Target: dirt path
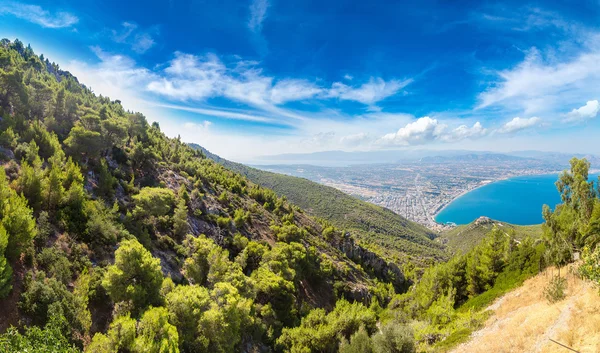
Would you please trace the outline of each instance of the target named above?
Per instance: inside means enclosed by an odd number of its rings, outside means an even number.
[[[555,304],[549,304],[543,296],[543,290],[551,276],[551,272],[545,272],[525,282],[523,286],[507,294],[488,307],[494,313],[487,321],[482,329],[473,333],[469,341],[460,345],[452,351],[456,353],[471,352],[489,353],[494,352],[504,353],[521,352],[534,352],[538,353],[559,352],[568,353],[568,350],[550,341],[552,339],[582,352],[600,352],[600,298],[597,290],[588,282],[584,282],[572,274],[568,274],[568,283],[567,296],[563,301]]]

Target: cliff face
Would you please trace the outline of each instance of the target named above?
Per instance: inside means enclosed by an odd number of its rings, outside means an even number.
[[[374,274],[375,276],[393,284],[397,292],[404,292],[411,284],[397,264],[386,260],[371,251],[356,243],[356,242],[349,232],[346,232],[339,242],[333,243],[333,245],[353,261],[360,264]]]

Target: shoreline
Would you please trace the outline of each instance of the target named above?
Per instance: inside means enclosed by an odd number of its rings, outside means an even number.
[[[533,176],[554,175],[559,175],[563,170],[553,172],[534,174],[525,174],[517,175],[495,179],[490,179],[487,183],[483,182],[479,185],[474,188],[469,190],[465,190],[437,209],[437,211],[431,216],[431,220],[438,226],[446,227],[449,224],[438,222],[436,219],[439,214],[451,204],[458,199],[473,191],[485,186],[501,181],[521,177]],[[590,172],[591,175],[595,173]],[[598,171],[600,172],[600,168]]]

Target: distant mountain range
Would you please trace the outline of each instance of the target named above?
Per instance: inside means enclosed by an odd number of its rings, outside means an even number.
[[[600,167],[600,156],[592,154],[579,154],[539,151],[518,151],[502,153],[486,151],[450,150],[395,150],[360,152],[329,151],[310,153],[286,154],[263,156],[256,159],[252,164],[257,165],[280,164],[302,164],[324,166],[338,166],[362,164],[392,164],[405,162],[426,161],[433,163],[440,163],[462,161],[514,161],[530,159],[567,166],[572,157],[585,158],[592,163],[592,167]]]

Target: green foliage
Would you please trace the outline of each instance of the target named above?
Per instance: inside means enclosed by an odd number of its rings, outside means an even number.
[[[598,245],[592,253],[588,247],[584,248],[582,256],[583,261],[579,268],[579,272],[581,276],[590,280],[597,286],[600,288],[600,248]]]
[[[108,267],[104,278],[102,284],[111,298],[115,302],[130,301],[132,304],[136,314],[149,305],[155,305],[161,302],[159,293],[162,283],[162,274],[160,264],[160,260],[153,257],[140,243],[135,240],[126,240],[121,243],[115,254],[115,264]]]
[[[185,198],[181,198],[176,207],[173,218],[173,232],[175,236],[179,238],[183,238],[187,234],[189,230],[188,217],[188,208],[186,204]]]
[[[6,244],[4,246],[0,243],[0,260],[5,256],[10,259],[15,259],[24,248],[29,245],[36,234],[35,219],[33,218],[32,211],[27,205],[27,201],[10,188],[3,168],[0,168],[0,223],[3,227],[6,235],[4,236]]]
[[[556,275],[551,278],[547,285],[544,289],[544,296],[549,303],[555,303],[562,300],[566,297],[567,282],[566,278]]]
[[[175,195],[172,190],[163,188],[146,187],[141,189],[139,194],[133,196],[136,205],[134,211],[134,217],[146,217],[151,216],[158,217],[166,215],[171,211],[175,201]]]
[[[321,309],[316,309],[310,312],[302,321],[300,326],[293,328],[285,328],[276,343],[287,351],[294,352],[310,352],[314,351],[325,352],[337,352],[341,339],[348,339],[363,326],[367,333],[373,333],[376,329],[376,317],[374,313],[361,304],[357,303],[352,304],[344,300],[339,300],[333,311],[327,314]]]
[[[133,342],[132,352],[137,353],[179,353],[179,336],[175,327],[168,322],[169,316],[167,309],[163,308],[150,308],[142,316],[137,326],[137,336]]]
[[[381,328],[381,332],[373,336],[373,343],[374,351],[378,353],[411,353],[416,352],[416,346],[412,330],[405,325],[396,322],[392,322],[385,325]]]
[[[63,336],[62,330],[66,323],[64,318],[60,317],[54,317],[43,329],[37,326],[26,327],[23,335],[14,327],[9,328],[7,332],[0,335],[0,351],[4,352],[19,353],[27,353],[31,352],[46,353],[76,353],[80,352],[67,338]]]
[[[349,341],[344,338],[342,340],[339,349],[339,353],[373,353],[373,344],[369,335],[367,331],[361,326],[359,330],[351,336],[350,341]]]
[[[442,245],[431,240],[435,236],[432,232],[424,227],[410,221],[387,209],[360,200],[333,188],[304,179],[260,170],[224,160],[209,154],[210,157],[228,168],[245,176],[251,181],[261,186],[254,186],[248,190],[248,195],[264,206],[268,210],[274,210],[278,199],[277,194],[287,197],[289,201],[305,210],[309,210],[312,215],[329,221],[337,228],[347,230],[357,237],[360,241],[378,254],[386,258],[401,262],[406,261],[407,254],[421,261],[425,259],[443,260],[447,258]],[[428,263],[424,260],[420,265]]]
[[[235,227],[239,229],[243,227],[245,223],[247,223],[250,219],[250,212],[246,211],[242,209],[237,209],[234,214],[234,223]]]

